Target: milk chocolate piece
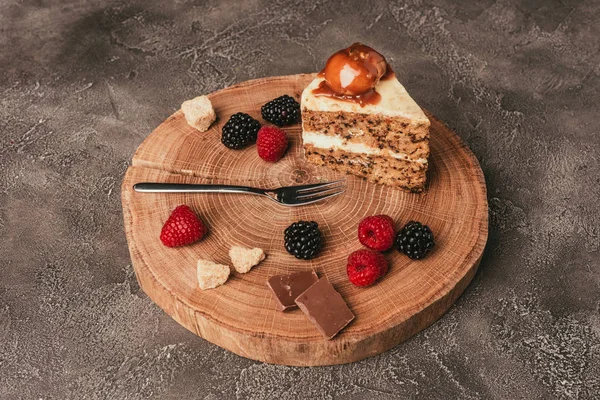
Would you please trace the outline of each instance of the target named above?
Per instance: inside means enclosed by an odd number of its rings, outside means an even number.
[[[296,298],[295,302],[310,320],[314,323],[321,333],[327,339],[331,339],[340,331],[352,321],[355,317],[340,294],[335,290],[327,278],[322,278],[303,293]]]
[[[273,276],[268,280],[268,285],[273,292],[277,300],[280,311],[296,308],[295,299],[312,285],[318,281],[318,275],[313,271],[302,271],[288,274]]]

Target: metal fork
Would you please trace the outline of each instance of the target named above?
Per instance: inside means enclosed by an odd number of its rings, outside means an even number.
[[[162,183],[145,182],[134,184],[133,189],[138,192],[167,193],[240,193],[258,195],[264,196],[277,203],[287,206],[299,206],[313,203],[327,199],[342,194],[345,190],[345,180],[338,180],[336,181],[314,184],[284,187],[273,189],[263,189],[243,186],[227,185],[197,184],[184,184]]]

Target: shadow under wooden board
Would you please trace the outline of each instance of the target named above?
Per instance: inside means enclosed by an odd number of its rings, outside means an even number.
[[[138,148],[122,184],[122,201],[126,234],[133,264],[140,286],[153,301],[184,327],[213,343],[242,356],[270,363],[303,366],[341,364],[355,361],[386,351],[430,325],[444,314],[469,284],[481,259],[488,233],[488,211],[484,178],[477,159],[456,135],[431,115],[431,151],[428,186],[423,194],[410,194],[394,188],[374,184],[306,163],[303,158],[300,125],[286,128],[291,145],[283,159],[276,163],[266,163],[258,157],[255,146],[236,151],[228,149],[220,143],[221,126],[236,112],[245,112],[265,123],[260,117],[260,106],[283,93],[298,97],[314,75],[294,75],[254,80],[213,93],[210,97],[219,119],[209,131],[201,133],[188,126],[180,110],[170,116]],[[391,215],[399,228],[411,219],[430,225],[436,237],[436,248],[424,260],[414,261],[394,250],[385,253],[391,267],[386,276],[376,284],[367,288],[354,287],[348,280],[345,269],[348,255],[362,247],[357,238],[357,225],[363,217],[377,214]],[[266,283],[271,275],[314,269],[320,277],[327,277],[348,303],[357,318],[332,340],[324,340],[316,328],[300,310],[280,312]],[[229,183],[269,188],[304,183],[334,180],[346,176],[348,189],[343,195],[312,205],[290,208],[281,206],[261,197],[231,194],[154,194],[133,192],[132,184],[144,181],[188,183]],[[265,249],[267,259],[246,274],[233,273],[224,286],[205,291],[199,290],[196,275],[196,264],[199,257],[230,265],[228,250],[234,244]],[[174,207],[185,203],[200,215],[209,228],[209,236],[194,245],[173,249],[162,245],[158,237],[162,226]],[[326,241],[319,257],[309,261],[297,260],[284,250],[283,231],[291,223],[301,219],[317,221]]]

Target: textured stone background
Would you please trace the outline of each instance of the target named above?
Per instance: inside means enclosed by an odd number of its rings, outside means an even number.
[[[165,399],[428,398],[494,398],[501,399],[598,398],[600,391],[600,199],[600,120],[597,109],[600,90],[600,3],[592,0],[532,1],[489,0],[466,2],[439,0],[399,2],[266,1],[88,1],[1,0],[0,10],[0,399]],[[354,41],[365,41],[385,54],[417,101],[449,124],[469,144],[481,162],[488,183],[491,227],[487,249],[476,279],[447,315],[432,327],[385,354],[351,365],[305,369],[266,365],[236,356],[192,335],[169,318],[140,291],[133,276],[122,226],[119,185],[131,156],[141,140],[186,99],[252,78],[317,71],[332,52]]]

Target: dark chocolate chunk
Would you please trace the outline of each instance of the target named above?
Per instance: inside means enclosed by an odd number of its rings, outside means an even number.
[[[312,285],[318,281],[318,275],[313,271],[302,271],[288,274],[272,276],[268,281],[268,285],[273,292],[277,301],[280,310],[283,311],[296,307],[295,299]]]
[[[327,278],[322,278],[316,283],[309,287],[306,291],[296,298],[296,303],[305,314],[316,326],[323,336],[327,339],[331,339],[340,331],[352,321],[355,317],[340,294],[335,290]]]

